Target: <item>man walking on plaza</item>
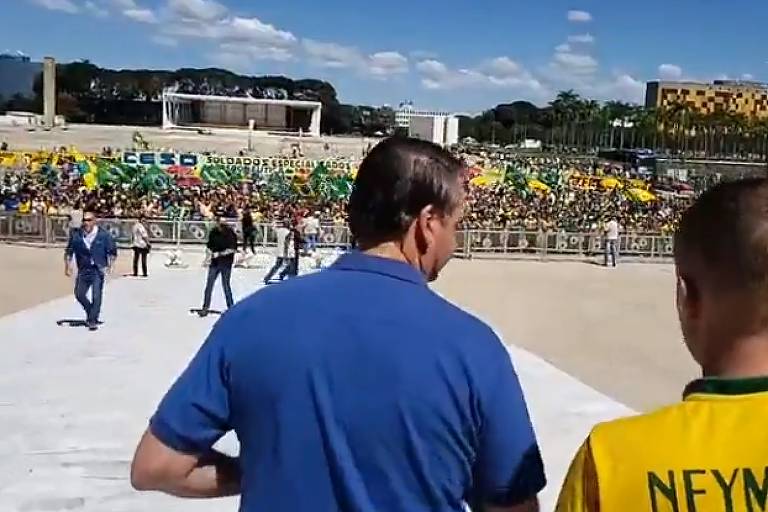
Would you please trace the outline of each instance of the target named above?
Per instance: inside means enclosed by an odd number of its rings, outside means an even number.
[[[94,332],[98,327],[104,286],[105,276],[110,273],[117,254],[117,247],[111,234],[107,230],[98,228],[96,215],[92,210],[86,210],[83,215],[82,227],[71,231],[65,253],[65,275],[69,277],[72,272],[72,261],[74,257],[77,268],[77,273],[74,293],[77,300],[85,310],[87,327]],[[90,300],[88,296],[89,290],[91,294]]]
[[[276,243],[276,260],[273,266],[267,273],[264,278],[264,284],[269,284],[276,273],[281,270],[279,278],[282,281],[288,274],[290,269],[289,265],[291,264],[289,257],[291,246],[290,239],[293,235],[291,220],[285,219],[280,226],[275,229]]]
[[[133,277],[137,277],[139,268],[139,260],[141,260],[142,273],[143,277],[148,277],[147,264],[147,257],[151,249],[148,231],[145,224],[146,220],[145,215],[142,213],[134,224],[132,230],[133,266],[132,264],[133,273]]]
[[[205,288],[203,305],[198,314],[202,317],[207,316],[210,308],[213,287],[217,278],[221,275],[221,282],[228,309],[234,305],[231,287],[231,274],[238,243],[236,234],[226,222],[221,212],[217,212],[215,216],[215,225],[210,231],[206,249],[210,252],[210,261]]]
[[[304,219],[302,227],[304,239],[306,243],[306,248],[308,252],[314,252],[317,247],[318,239],[320,232],[320,221],[318,217],[318,213],[310,213],[309,216]]]
[[[491,328],[428,289],[454,251],[456,226],[462,215],[464,165],[438,146],[413,139],[393,138],[379,143],[361,163],[349,204],[349,225],[361,248],[346,254],[328,269],[260,291],[241,302],[220,320],[199,352],[162,401],[136,451],[131,476],[133,487],[192,498],[241,494],[240,511],[460,512],[468,500],[478,511],[537,511],[537,494],[545,485],[542,461],[521,389],[508,353]],[[241,443],[238,459],[212,451],[215,441],[232,429]],[[302,311],[302,322],[296,323],[296,311]]]
[[[614,215],[606,224],[604,228],[604,266],[608,266],[609,256],[611,259],[611,266],[616,268],[618,255],[619,241],[620,226],[616,217]]]
[[[243,211],[241,220],[241,224],[243,239],[243,252],[246,253],[249,247],[252,254],[255,254],[255,229],[254,222],[250,207],[246,206]]]
[[[768,493],[768,437],[763,419],[768,406],[768,218],[765,213],[768,202],[768,180],[754,179],[719,184],[705,193],[683,215],[674,239],[674,255],[676,267],[677,309],[683,337],[695,361],[701,366],[703,377],[686,385],[682,402],[647,414],[595,426],[573,461],[559,499],[558,512],[639,511],[742,511],[765,510]]]

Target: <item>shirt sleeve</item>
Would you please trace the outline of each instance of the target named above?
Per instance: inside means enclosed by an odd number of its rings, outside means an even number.
[[[485,396],[482,400],[482,422],[479,449],[475,471],[475,498],[486,504],[500,507],[517,505],[535,497],[546,485],[543,463],[520,384],[508,354],[501,346],[496,365],[495,378],[488,379]]]
[[[589,437],[579,449],[572,462],[561,490],[555,512],[599,512],[599,490],[596,470]]]
[[[155,414],[150,421],[150,431],[165,445],[179,452],[198,455],[206,453],[230,428],[229,367],[224,350],[224,338],[221,334],[221,320],[199,351],[162,400]]]

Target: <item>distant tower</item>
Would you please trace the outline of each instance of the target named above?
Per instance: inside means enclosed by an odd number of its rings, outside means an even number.
[[[43,120],[45,128],[49,129],[54,128],[56,112],[56,63],[54,58],[50,57],[45,57],[43,63],[43,99],[44,105]]]

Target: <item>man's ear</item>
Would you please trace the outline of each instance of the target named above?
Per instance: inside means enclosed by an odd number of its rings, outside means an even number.
[[[419,252],[422,254],[426,253],[429,248],[434,245],[435,239],[434,223],[437,219],[436,214],[437,213],[433,205],[427,205],[420,211],[416,220],[416,241]]]
[[[700,306],[701,294],[699,289],[695,282],[688,276],[679,272],[679,269],[676,273],[676,299],[678,314],[681,322],[697,317],[700,312]]]

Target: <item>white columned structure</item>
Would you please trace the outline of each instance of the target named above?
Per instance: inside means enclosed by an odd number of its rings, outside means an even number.
[[[312,110],[309,132],[310,136],[320,136],[320,135],[322,104],[319,104],[316,108]]]
[[[249,130],[252,121],[254,131],[302,132],[310,136],[319,136],[321,127],[322,103],[315,101],[289,100],[277,100],[261,98],[203,95],[180,93],[168,88],[162,95],[162,124],[164,129],[182,127],[217,127]]]

